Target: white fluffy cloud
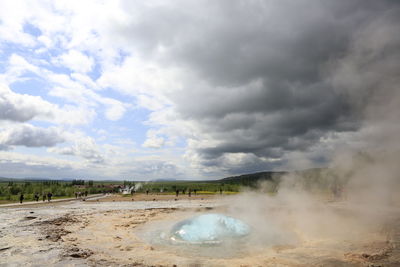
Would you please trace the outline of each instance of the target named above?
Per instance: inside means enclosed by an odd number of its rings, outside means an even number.
[[[69,155],[82,157],[92,163],[104,163],[105,160],[102,154],[101,154],[97,145],[93,139],[89,137],[85,137],[73,135],[69,135],[69,139],[75,144],[73,146],[57,147],[49,149],[50,152],[57,153],[63,155]]]
[[[46,128],[35,127],[35,126],[28,124],[18,124],[16,125],[10,126],[0,131],[0,145],[7,147],[12,146],[38,147],[51,147],[56,145],[56,144],[64,142],[65,140],[61,131],[61,130],[54,127]]]
[[[0,84],[0,120],[7,120],[21,122],[25,122],[35,118],[55,119],[54,118],[57,107],[49,102],[43,100],[41,97],[24,94],[17,94],[13,92],[6,86]]]
[[[0,83],[3,79],[4,84],[9,84],[21,80],[26,73],[33,73],[47,82],[47,86],[49,90],[49,95],[57,97],[74,105],[69,105],[59,106],[53,105],[53,113],[58,113],[53,117],[56,122],[71,124],[81,124],[90,122],[98,112],[94,110],[99,110],[99,106],[104,109],[103,113],[106,118],[110,120],[120,120],[131,105],[109,97],[98,94],[95,90],[99,90],[97,84],[89,77],[82,73],[73,73],[70,75],[57,73],[42,67],[35,66],[19,55],[13,54],[9,57],[7,70],[4,75],[0,75]],[[23,97],[29,101],[30,96],[25,94]],[[43,111],[50,105],[42,105]]]
[[[94,60],[90,57],[77,50],[71,50],[67,53],[63,54],[58,57],[58,64],[64,67],[66,67],[76,72],[81,73],[86,73],[91,71],[93,67],[94,63]]]
[[[159,137],[157,132],[153,130],[151,130],[147,132],[147,138],[145,142],[143,143],[143,147],[150,148],[160,148],[164,146],[165,144],[165,139],[162,137],[160,135]]]
[[[25,94],[19,94],[14,92],[7,86],[3,84],[0,84],[0,120],[19,122],[26,122],[32,120],[46,121],[59,124],[74,125],[86,124],[92,120],[95,114],[94,110],[83,107],[79,107],[70,105],[65,105],[61,107],[44,100],[42,97]]]
[[[0,26],[0,35],[2,40],[20,44],[26,46],[34,46],[35,42],[34,38],[30,35],[24,32],[23,27],[25,22],[29,17],[28,15],[30,11],[28,6],[22,1],[5,1],[1,3],[2,7],[0,10],[1,23]]]

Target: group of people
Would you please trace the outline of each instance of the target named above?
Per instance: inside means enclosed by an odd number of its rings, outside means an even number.
[[[47,200],[49,202],[51,201],[53,194],[50,192],[46,193],[43,193],[42,195],[42,199],[44,203]],[[78,198],[84,198],[88,196],[88,191],[84,191],[86,192],[75,192],[75,197]],[[25,199],[24,193],[20,193],[19,200],[21,204],[22,204]],[[33,199],[37,202],[39,201],[40,197],[39,193],[35,193]]]
[[[88,195],[88,191],[84,191],[86,192],[75,192],[75,196],[77,200],[77,198],[87,197]]]
[[[188,192],[188,196],[191,197],[192,191],[192,189],[189,189]],[[181,191],[177,190],[176,191],[176,197],[180,196],[179,195],[179,192]],[[184,188],[182,191],[183,196],[184,194],[185,196],[186,191]],[[197,196],[197,189],[195,189],[193,191],[195,196],[196,194]]]
[[[42,198],[43,202],[46,201],[47,198],[48,202],[50,202],[53,195],[51,192],[46,193],[48,194],[44,193],[42,194]],[[23,193],[21,193],[19,199],[21,204],[22,204],[25,198]],[[35,193],[34,196],[34,200],[38,202],[40,197],[39,198],[39,193]]]

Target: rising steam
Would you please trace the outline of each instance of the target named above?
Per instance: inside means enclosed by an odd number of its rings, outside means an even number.
[[[398,52],[400,47],[400,29],[396,23],[395,12],[390,13],[372,22],[361,31],[356,33],[347,54],[338,60],[333,61],[326,72],[326,82],[335,88],[337,92],[346,98],[356,117],[361,121],[359,130],[354,133],[343,133],[343,140],[338,133],[336,142],[343,142],[334,153],[329,168],[302,172],[292,173],[261,184],[257,192],[251,191],[245,192],[231,202],[230,212],[252,225],[258,233],[254,241],[272,245],[283,244],[295,244],[311,238],[330,238],[334,240],[357,239],[372,231],[379,232],[392,220],[393,209],[399,203],[400,175],[400,141],[400,56]]]

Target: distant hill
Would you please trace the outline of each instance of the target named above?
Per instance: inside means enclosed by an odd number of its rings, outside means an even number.
[[[54,181],[65,182],[69,182],[73,180],[74,179],[66,178],[61,178],[57,179],[51,178],[30,177],[18,178],[12,178],[0,177],[0,182],[6,182],[10,181],[15,182],[31,182],[50,181]]]
[[[248,174],[243,174],[243,175],[227,177],[219,180],[220,182],[231,183],[246,185],[254,185],[258,182],[264,180],[271,180],[274,178],[279,178],[283,175],[289,173],[287,172],[279,172],[268,171],[264,172],[260,172]]]
[[[75,179],[81,180],[85,180],[86,179],[72,178],[50,178],[34,177],[24,177],[26,178],[21,178],[21,180],[28,181],[68,181],[66,182],[71,181]]]
[[[291,172],[275,171],[277,172],[271,171],[260,172],[228,177],[215,181],[233,184],[238,184],[250,186],[255,185],[260,181],[265,180],[270,180],[274,179],[279,180],[279,178],[286,174],[293,173],[298,175],[309,180],[313,180],[317,181],[322,179],[320,178],[326,176],[330,173],[328,168],[313,168],[309,169]]]
[[[149,182],[168,182],[179,181],[179,180],[172,178],[166,178],[162,179],[159,179],[149,180]]]
[[[221,179],[211,180],[179,180],[172,178],[156,179],[148,181],[145,180],[141,181],[135,181],[133,182],[148,183],[213,183],[217,183],[236,184],[240,185],[251,186],[256,185],[259,181],[266,180],[272,180],[273,178],[277,180],[284,175],[290,173],[294,173],[306,178],[309,180],[319,181],[322,176],[327,176],[329,173],[329,169],[325,168],[314,168],[304,170],[291,172],[277,171],[268,171],[253,173],[245,174],[234,176],[226,177]],[[16,178],[12,178],[0,177],[0,182],[4,182],[11,181],[19,182],[32,181],[30,182],[49,181],[70,182],[74,179],[70,178],[46,178],[34,177]],[[97,182],[122,182],[123,179],[119,180],[94,180]],[[92,179],[86,179],[82,178],[78,180],[83,180],[87,181]]]
[[[18,181],[18,179],[12,178],[0,177],[0,182],[16,181]]]

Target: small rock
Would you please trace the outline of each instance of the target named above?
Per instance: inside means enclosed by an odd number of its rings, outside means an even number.
[[[25,219],[23,220],[32,220],[38,218],[34,216],[27,216],[23,218]]]

